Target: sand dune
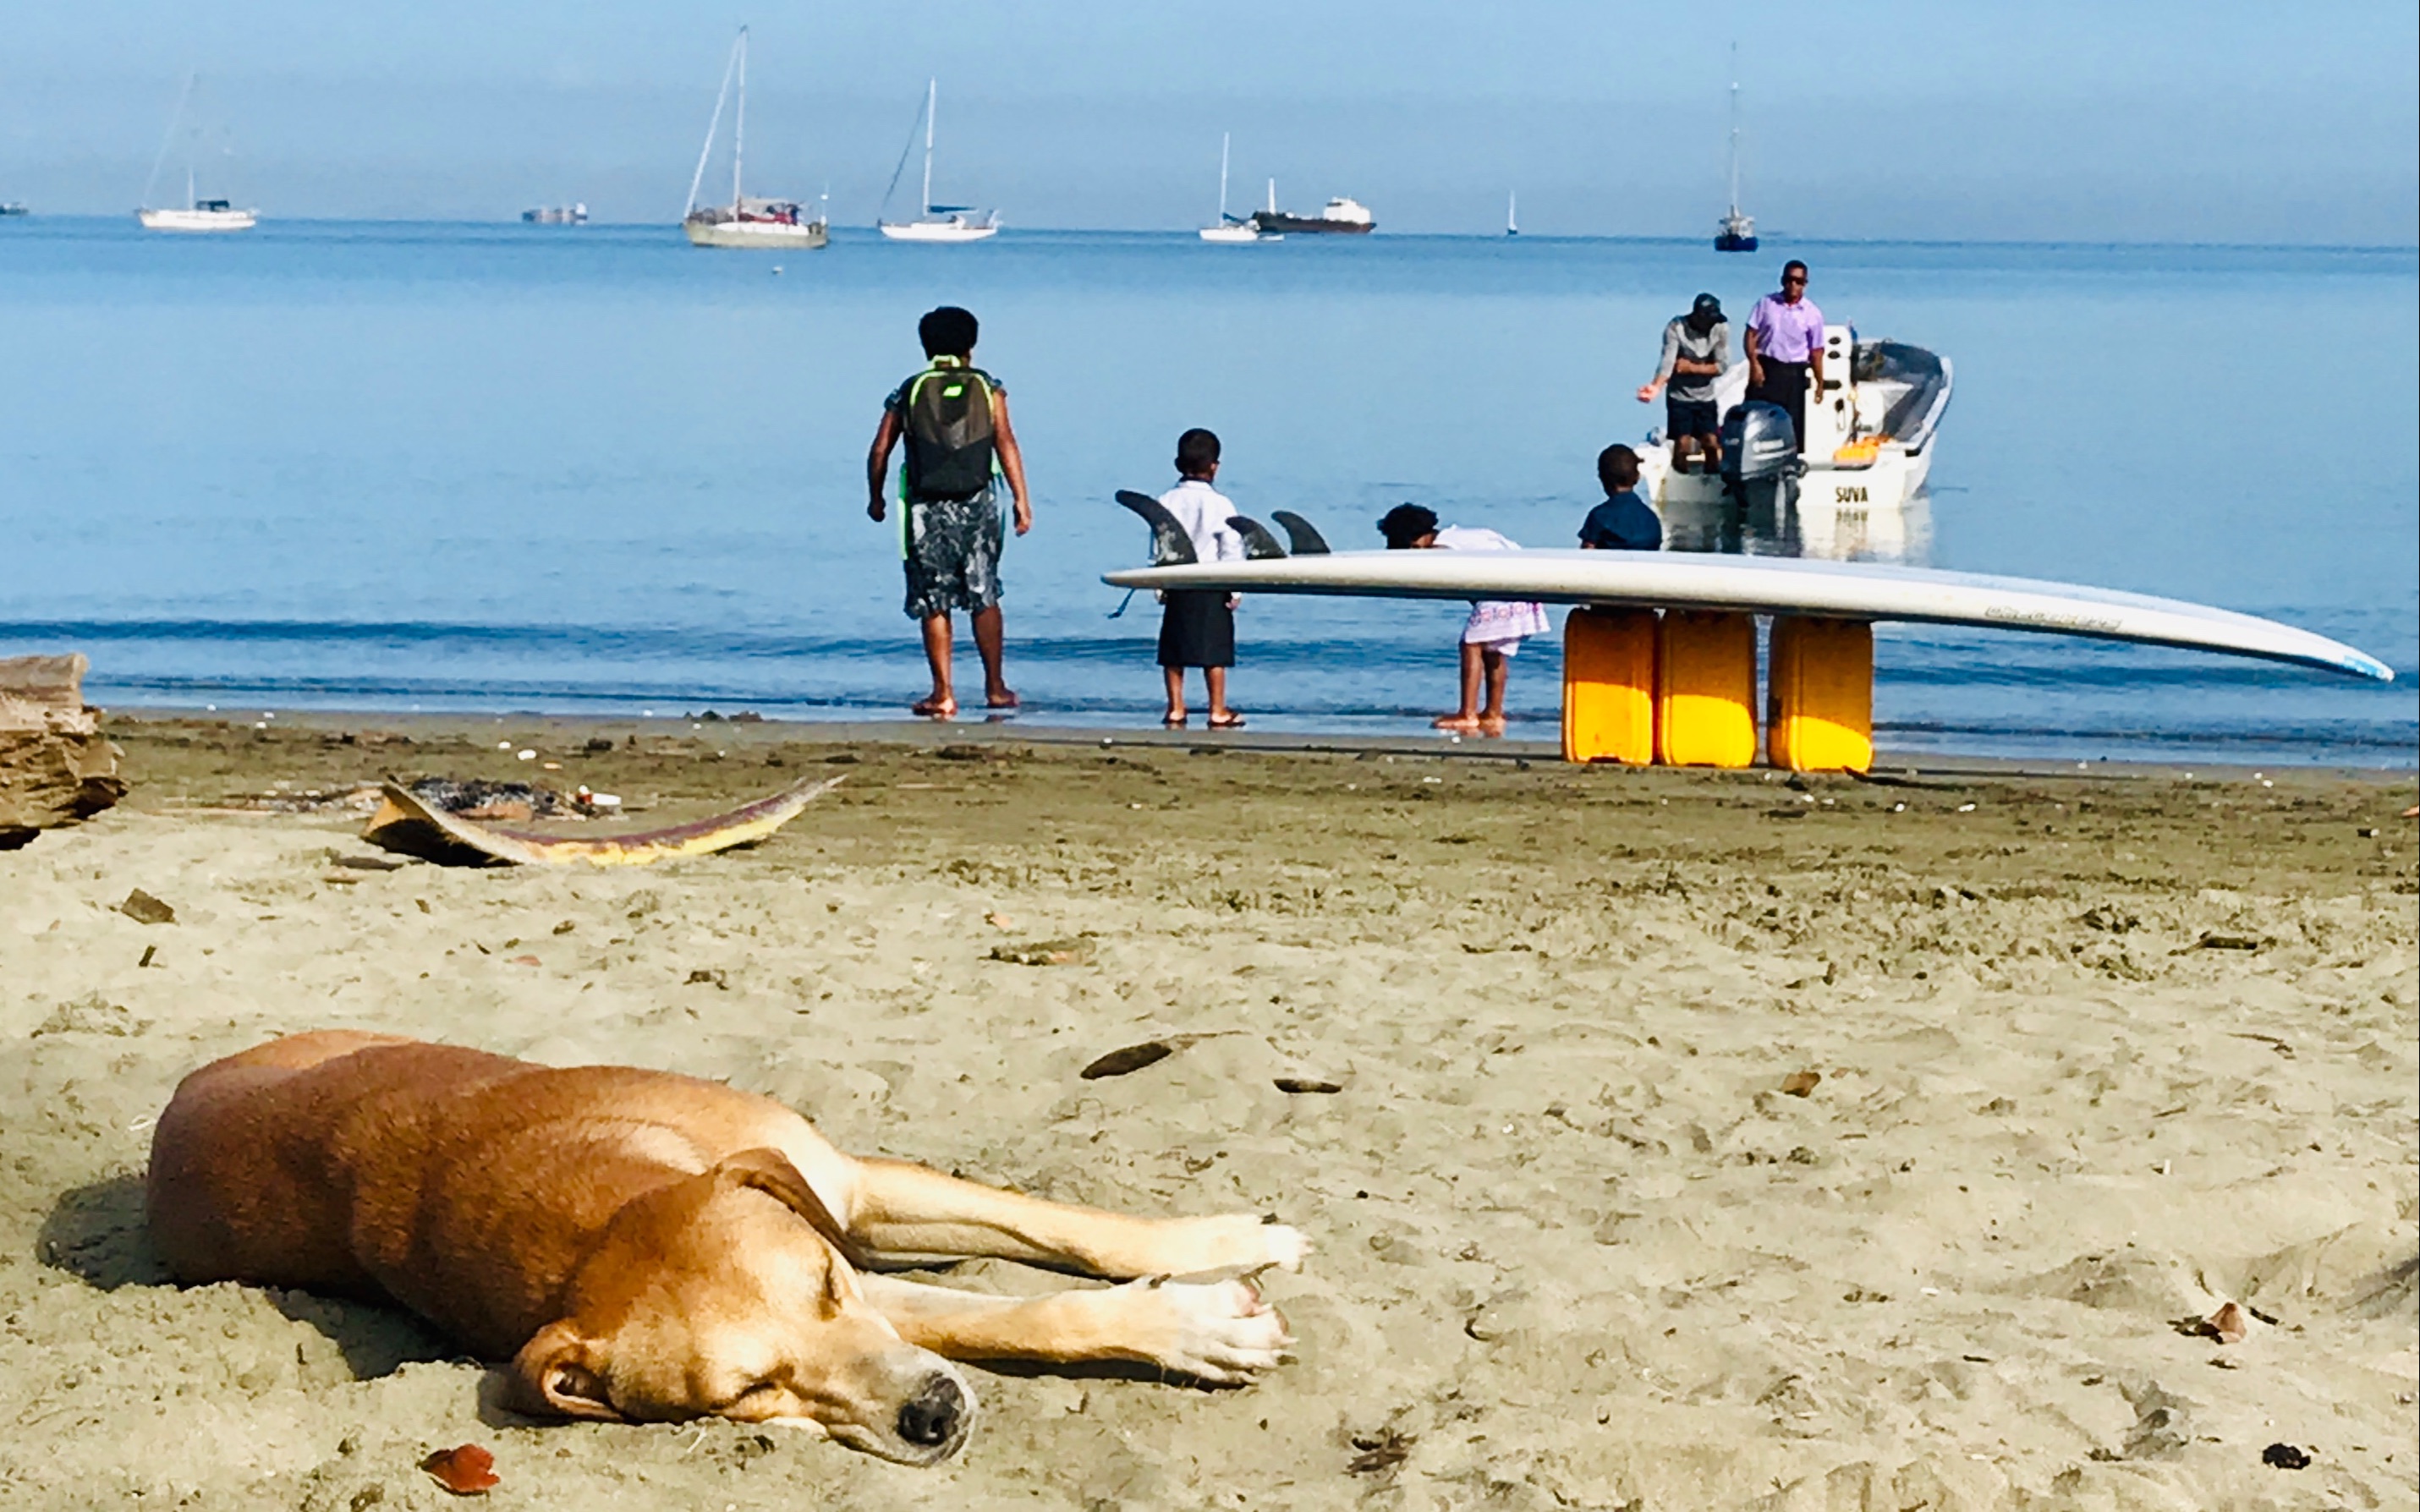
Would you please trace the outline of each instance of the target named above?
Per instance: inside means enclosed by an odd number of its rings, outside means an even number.
[[[343,1509],[452,1504],[414,1466],[432,1448],[477,1441],[497,1454],[496,1504],[657,1507],[2115,1508],[2410,1506],[2420,1490],[2415,896],[2410,779],[1948,777],[1893,786],[1407,760],[1024,748],[811,747],[768,726],[580,750],[574,733],[524,720],[508,732],[664,821],[768,789],[831,754],[854,754],[846,785],[762,848],[633,873],[362,868],[349,812],[224,812],[227,800],[412,771],[530,776],[468,720],[395,744],[164,722],[127,725],[131,806],[0,860],[0,1505]],[[1301,1358],[1252,1389],[978,1371],[986,1417],[962,1458],[923,1473],[740,1427],[529,1426],[501,1412],[483,1371],[395,1314],[292,1293],[167,1287],[141,1235],[139,1184],[150,1120],[184,1071],[277,1032],[371,1026],[565,1063],[612,1059],[723,1078],[800,1107],[837,1141],[1053,1196],[1147,1211],[1266,1209],[1314,1236],[1309,1268],[1270,1281]],[[1128,1075],[1078,1077],[1105,1051],[1194,1037]],[[2250,1311],[2250,1336],[2224,1345],[2193,1327],[2229,1299]],[[980,1264],[954,1285],[1032,1287],[1018,1268]],[[117,911],[137,887],[175,908],[163,925]],[[2263,1464],[2275,1443],[2308,1453],[2307,1469]]]

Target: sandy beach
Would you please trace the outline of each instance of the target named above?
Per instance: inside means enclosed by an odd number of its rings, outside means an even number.
[[[133,791],[121,808],[0,857],[0,1506],[357,1511],[458,1504],[415,1467],[431,1450],[471,1442],[495,1452],[498,1508],[1927,1508],[2410,1507],[2420,1493],[2420,1199],[2413,780],[2251,771],[1916,774],[1869,781],[1565,767],[1554,762],[1028,741],[999,732],[843,741],[801,726],[317,717],[307,721],[113,720]],[[799,1107],[837,1142],[1053,1197],[1145,1212],[1266,1210],[1311,1233],[1309,1267],[1268,1279],[1299,1358],[1252,1388],[976,1370],[984,1417],[962,1458],[908,1471],[800,1436],[731,1426],[535,1426],[504,1413],[486,1372],[394,1313],[297,1294],[168,1285],[144,1240],[139,1192],[151,1120],[186,1071],[278,1033],[331,1025],[412,1033],[563,1064],[622,1061],[721,1078]],[[360,841],[361,810],[306,799],[393,773],[590,782],[659,825],[723,809],[815,771],[847,779],[766,845],[644,871],[457,870],[389,856]],[[1105,1051],[1183,1035],[1176,1053],[1123,1077],[1078,1078]],[[1044,1282],[985,1262],[944,1279],[993,1290]],[[2239,1343],[2197,1331],[2227,1301],[2251,1318]],[[138,887],[175,912],[147,924],[121,908]]]

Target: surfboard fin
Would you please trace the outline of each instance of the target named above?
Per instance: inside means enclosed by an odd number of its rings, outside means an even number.
[[[1286,558],[1287,553],[1264,527],[1248,517],[1234,516],[1228,518],[1227,524],[1243,537],[1246,560],[1270,560]]]
[[[1292,511],[1273,511],[1273,519],[1285,530],[1290,539],[1292,555],[1330,554],[1330,548],[1317,531],[1305,517]]]
[[[1142,518],[1152,529],[1155,566],[1197,564],[1198,560],[1190,537],[1181,525],[1157,500],[1138,492],[1121,489],[1114,494],[1116,501]]]

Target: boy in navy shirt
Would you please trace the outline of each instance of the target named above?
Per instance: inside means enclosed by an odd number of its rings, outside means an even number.
[[[1598,457],[1598,475],[1607,497],[1587,516],[1578,534],[1583,548],[1659,550],[1663,537],[1660,518],[1635,490],[1641,475],[1638,456],[1633,449],[1620,444],[1607,447]]]

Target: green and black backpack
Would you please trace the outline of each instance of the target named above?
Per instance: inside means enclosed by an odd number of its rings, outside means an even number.
[[[966,500],[981,492],[989,483],[994,471],[995,432],[991,385],[983,374],[953,359],[940,358],[910,382],[902,418],[906,442],[904,477],[908,492],[918,499]]]

